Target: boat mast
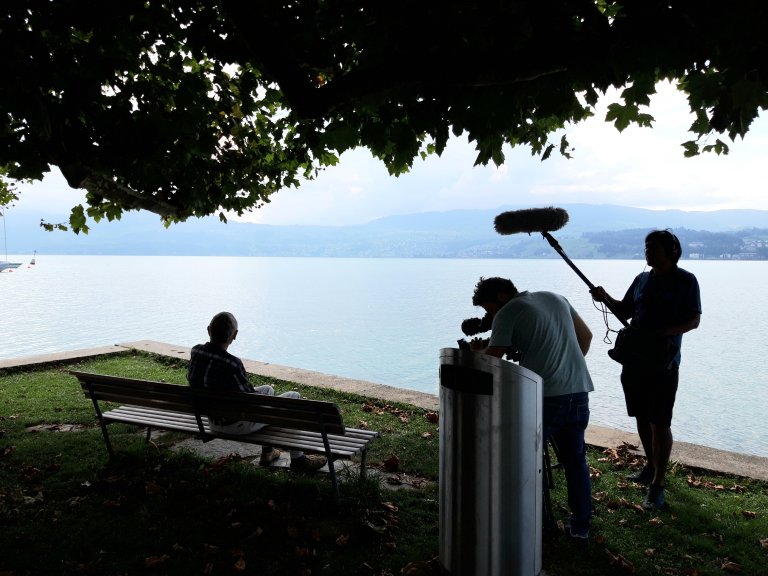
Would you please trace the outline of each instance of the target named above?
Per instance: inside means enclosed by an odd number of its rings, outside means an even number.
[[[5,259],[6,263],[8,261],[7,250],[7,246],[6,229],[5,224],[4,211],[0,209],[0,217],[2,217],[3,221],[3,227],[4,245]]]

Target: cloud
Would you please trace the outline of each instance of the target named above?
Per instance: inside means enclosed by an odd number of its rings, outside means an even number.
[[[85,202],[85,191],[70,188],[65,179],[58,168],[54,168],[42,181],[31,183],[19,183],[17,187],[19,191],[19,199],[14,208],[38,212],[42,215],[68,215],[72,207]]]
[[[758,119],[744,141],[728,142],[732,151],[726,156],[707,154],[694,158],[684,158],[682,143],[694,137],[688,130],[693,120],[683,95],[669,85],[660,85],[648,111],[655,117],[653,128],[629,127],[621,133],[604,120],[608,103],[618,100],[616,92],[602,98],[596,116],[567,130],[568,139],[575,151],[571,160],[554,155],[543,163],[526,148],[505,151],[506,161],[502,167],[472,167],[477,153],[466,139],[453,139],[442,156],[416,163],[411,173],[397,178],[389,177],[383,167],[363,149],[344,154],[339,165],[297,190],[279,193],[271,204],[253,216],[253,220],[268,223],[305,223],[356,224],[389,214],[464,208],[492,208],[507,204],[608,203],[655,209],[709,210],[731,208],[751,208],[768,209],[768,195],[762,191],[761,164],[768,138],[768,124],[763,117]],[[339,185],[347,171],[364,171],[369,175],[354,198],[345,195]]]

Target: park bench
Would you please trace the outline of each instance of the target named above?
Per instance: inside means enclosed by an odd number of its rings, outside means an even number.
[[[146,441],[150,442],[152,429],[179,432],[194,435],[205,442],[218,438],[281,448],[323,453],[327,458],[332,489],[335,499],[339,499],[338,483],[333,463],[338,458],[350,459],[359,454],[361,459],[361,476],[365,473],[367,447],[373,439],[380,436],[379,432],[345,427],[338,405],[330,402],[234,392],[219,392],[182,385],[74,371],[70,371],[79,381],[85,396],[92,401],[99,421],[108,453],[113,456],[107,424],[118,422],[146,427]],[[246,435],[230,435],[210,430],[208,417],[252,421],[267,424],[262,430]],[[108,406],[103,403],[116,403]]]

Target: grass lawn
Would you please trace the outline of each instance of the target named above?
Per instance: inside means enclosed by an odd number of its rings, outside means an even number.
[[[438,552],[438,425],[433,414],[416,407],[252,376],[254,384],[271,383],[279,392],[297,388],[305,397],[337,402],[350,426],[380,430],[384,436],[372,444],[368,462],[374,466],[398,470],[388,481],[350,477],[342,482],[342,505],[334,507],[327,476],[302,476],[283,469],[260,468],[241,458],[204,459],[191,452],[168,449],[183,437],[167,433],[147,447],[140,429],[112,423],[111,433],[117,457],[109,461],[92,407],[68,368],[185,384],[186,362],[140,353],[127,353],[94,358],[74,364],[0,370],[0,576],[51,575],[214,574],[380,576],[432,574]],[[643,488],[625,481],[624,476],[637,462],[625,445],[611,450],[590,449],[595,513],[592,537],[587,546],[558,532],[544,536],[543,565],[547,575],[650,574],[677,575],[768,574],[768,483],[671,466],[667,510],[652,514],[642,511]],[[566,517],[563,474],[555,470],[555,516]],[[400,482],[406,489],[389,490]]]

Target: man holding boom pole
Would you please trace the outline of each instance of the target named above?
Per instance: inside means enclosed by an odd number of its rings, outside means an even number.
[[[675,356],[670,360],[624,363],[621,375],[628,415],[636,418],[637,428],[647,459],[646,465],[639,471],[628,476],[629,480],[650,486],[643,505],[648,511],[665,507],[665,476],[673,444],[671,424],[678,382],[680,359],[680,348],[683,333],[698,328],[701,314],[700,290],[696,277],[691,273],[676,266],[682,252],[678,238],[668,230],[655,230],[647,235],[645,241],[645,257],[652,271],[639,274],[620,301],[610,297],[600,285],[590,291],[595,301],[605,303],[620,317],[632,319],[631,326],[657,339],[668,339],[674,347]]]

